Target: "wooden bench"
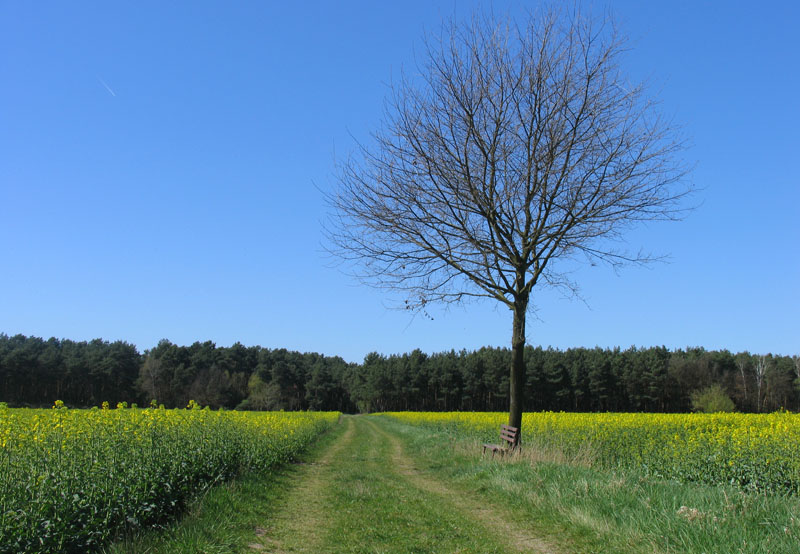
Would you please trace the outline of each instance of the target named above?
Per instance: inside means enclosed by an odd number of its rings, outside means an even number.
[[[519,429],[502,423],[500,433],[500,444],[483,444],[482,456],[486,451],[487,449],[491,450],[493,459],[495,452],[500,452],[501,455],[514,452],[518,446],[519,436]]]

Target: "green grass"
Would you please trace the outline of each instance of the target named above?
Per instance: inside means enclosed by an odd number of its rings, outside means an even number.
[[[480,444],[400,423],[386,417],[347,417],[307,452],[301,462],[261,477],[248,477],[210,491],[195,505],[187,517],[161,532],[131,537],[106,550],[111,553],[351,552],[355,553],[492,552],[634,553],[673,552],[710,553],[800,553],[800,504],[797,498],[745,493],[732,488],[690,485],[594,468],[586,458],[568,464],[552,453],[502,460],[480,456]]]
[[[422,431],[391,420],[384,423],[390,432],[402,437],[410,456],[424,461],[426,471],[436,478],[454,484],[466,494],[476,491],[481,497],[512,508],[518,526],[531,525],[547,539],[569,544],[568,552],[684,552],[699,553],[766,552],[785,553],[800,552],[800,501],[797,497],[746,493],[731,487],[684,484],[650,478],[631,472],[622,473],[590,467],[586,464],[569,464],[530,460],[538,457],[533,453],[508,462],[479,457],[480,445],[472,441],[457,442],[452,448],[441,448],[441,440],[448,440],[449,435]]]
[[[506,552],[492,533],[458,510],[440,495],[431,493],[404,475],[393,461],[397,461],[393,443],[373,425],[361,418],[356,423],[359,429],[350,448],[335,464],[329,489],[329,505],[331,520],[322,551],[363,553],[376,552],[418,553],[431,552]]]

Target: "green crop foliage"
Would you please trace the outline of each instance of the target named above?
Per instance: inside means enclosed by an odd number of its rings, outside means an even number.
[[[95,550],[121,532],[164,522],[184,508],[186,501],[206,488],[244,472],[262,472],[292,459],[318,435],[338,420],[339,412],[318,413],[213,411],[201,408],[192,401],[186,410],[144,409],[127,408],[124,404],[87,410],[67,409],[58,401],[51,410],[0,408],[0,553],[53,552],[86,552]]]

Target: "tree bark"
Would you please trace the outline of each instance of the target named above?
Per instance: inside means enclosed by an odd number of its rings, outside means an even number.
[[[526,332],[525,327],[528,302],[527,297],[516,301],[514,305],[513,314],[512,349],[512,357],[510,379],[509,425],[521,429],[521,423],[524,405],[525,363],[524,354],[526,339]]]

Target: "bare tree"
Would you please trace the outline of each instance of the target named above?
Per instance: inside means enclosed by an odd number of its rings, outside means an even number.
[[[762,355],[760,355],[755,358],[754,372],[757,390],[757,397],[756,402],[757,412],[761,412],[763,401],[763,395],[762,391],[766,374],[769,366],[769,357]]]
[[[750,354],[747,352],[736,355],[735,360],[736,365],[739,370],[742,381],[742,384],[744,396],[744,403],[746,406],[748,402],[747,383],[747,372],[749,365]]]
[[[167,373],[161,359],[156,357],[152,354],[148,354],[140,369],[138,385],[152,400],[167,401],[167,387],[170,377]]]
[[[333,214],[326,228],[332,251],[353,264],[356,274],[366,283],[404,293],[408,309],[423,309],[430,302],[458,302],[484,296],[506,305],[513,313],[509,424],[520,428],[522,415],[527,312],[532,308],[532,292],[537,285],[553,286],[576,292],[578,286],[566,276],[574,260],[603,261],[615,265],[651,261],[647,254],[623,252],[615,247],[627,229],[640,222],[677,219],[682,215],[681,201],[691,188],[684,184],[685,169],[675,158],[684,147],[674,128],[657,113],[641,85],[631,85],[622,77],[618,60],[626,47],[610,21],[597,21],[555,10],[531,16],[524,26],[479,16],[466,25],[450,24],[438,39],[427,39],[424,60],[412,76],[404,75],[391,90],[382,127],[358,152],[338,166],[338,188],[327,197]]]

